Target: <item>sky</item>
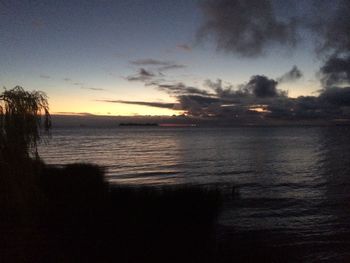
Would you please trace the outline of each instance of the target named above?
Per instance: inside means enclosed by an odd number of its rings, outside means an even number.
[[[22,0],[0,0],[0,85],[9,89],[17,85],[29,90],[41,90],[47,93],[52,113],[111,115],[171,115],[218,116],[231,117],[253,112],[274,116],[324,117],[341,118],[348,117],[350,102],[350,55],[349,2],[345,0],[326,1],[322,0],[293,1],[289,0],[160,0],[87,0],[83,1],[65,0],[58,1]]]

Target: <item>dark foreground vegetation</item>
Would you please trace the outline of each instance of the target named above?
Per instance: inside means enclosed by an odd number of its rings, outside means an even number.
[[[85,164],[76,164],[63,167],[53,167],[45,165],[40,159],[37,149],[37,145],[44,135],[48,135],[51,127],[51,118],[46,94],[39,91],[26,91],[20,86],[0,93],[0,262],[156,262],[206,262],[215,260],[215,246],[214,229],[221,202],[220,194],[217,190],[194,187],[158,188],[136,188],[111,186],[105,181],[103,169],[97,166]]]
[[[86,164],[75,164],[60,168],[47,166],[37,161],[28,160],[24,165],[23,161],[19,167],[2,167],[1,198],[1,231],[0,248],[1,262],[174,262],[215,262],[215,244],[214,229],[221,202],[221,196],[218,190],[191,186],[152,188],[147,187],[137,188],[122,186],[111,186],[104,179],[104,171],[100,167]]]

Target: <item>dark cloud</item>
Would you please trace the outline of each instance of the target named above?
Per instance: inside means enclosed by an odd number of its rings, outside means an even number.
[[[161,71],[173,69],[178,69],[187,67],[185,65],[174,63],[176,62],[169,61],[159,60],[151,58],[147,58],[145,59],[140,59],[132,61],[130,61],[131,64],[139,66],[153,66],[158,67],[158,70]]]
[[[151,68],[151,70],[147,68],[140,68],[136,74],[127,77],[125,78],[129,81],[137,81],[144,82],[145,85],[150,86],[155,86],[160,83],[166,81],[163,79],[164,75],[163,71],[174,70],[183,68],[187,67],[185,65],[179,64],[169,61],[163,61],[152,59],[140,59],[138,60],[132,61],[129,63],[136,65],[140,65],[145,66]],[[156,72],[158,73],[153,73]]]
[[[332,1],[314,1],[315,8],[313,18],[312,30],[316,32],[319,38],[319,51],[324,52],[333,52],[337,54],[350,51],[350,15],[349,17],[350,9],[350,1],[346,0],[334,0]]]
[[[229,118],[258,116],[264,118],[299,119],[335,119],[339,117],[345,117],[350,119],[350,87],[344,87],[350,83],[350,1],[343,0],[327,1],[317,1],[309,15],[297,18],[288,13],[290,5],[285,11],[285,15],[275,14],[281,9],[274,9],[273,0],[202,0],[201,5],[204,16],[204,22],[198,33],[198,37],[201,41],[206,37],[212,38],[217,45],[217,49],[247,57],[251,57],[261,55],[269,48],[276,45],[290,46],[295,44],[299,36],[297,31],[311,31],[316,39],[323,58],[325,62],[319,71],[323,86],[318,96],[303,96],[296,98],[289,98],[286,92],[279,89],[278,85],[284,82],[291,82],[302,78],[303,74],[300,69],[296,66],[275,80],[262,75],[254,75],[245,83],[236,86],[225,84],[219,79],[215,81],[208,80],[204,83],[203,88],[190,86],[183,83],[170,84],[165,79],[164,74],[148,76],[145,83],[167,93],[175,98],[177,103],[167,105],[149,102],[127,102],[146,106],[175,108],[184,110],[188,115],[206,117],[220,117]],[[150,59],[132,61],[134,65],[151,67],[161,72],[161,67],[177,68],[175,63]],[[177,47],[186,51],[187,47],[178,45]],[[307,37],[311,39],[311,34],[300,34]]]
[[[157,60],[155,59],[149,58],[147,59],[140,59],[129,62],[134,65],[143,66],[150,66],[157,67],[157,70],[160,71],[164,71],[174,69],[179,69],[187,67],[185,65],[174,63],[176,62],[168,61]]]
[[[176,47],[181,50],[189,52],[192,51],[191,45],[190,47],[188,44],[178,44]]]
[[[297,98],[280,97],[279,99],[271,101],[268,106],[269,113],[267,116],[271,118],[288,119],[293,120],[314,119],[318,119],[327,117],[326,115],[326,109],[324,105],[320,101],[319,97],[315,96],[301,96]],[[333,116],[328,116],[329,117]]]
[[[148,77],[154,77],[155,75],[153,73],[142,68],[141,68],[139,72],[140,77],[141,76]]]
[[[147,70],[143,68],[141,68],[138,73],[127,77],[127,80],[130,81],[140,81],[145,82],[151,80],[154,76],[155,78],[155,74],[150,71]]]
[[[350,96],[350,72],[350,1],[346,0],[336,0],[332,1],[324,1],[320,5],[315,0],[315,7],[317,11],[325,11],[315,13],[323,15],[317,15],[314,21],[316,21],[313,25],[312,30],[317,33],[319,41],[318,51],[323,57],[325,61],[320,70],[319,75],[323,88],[320,92],[317,103],[319,108],[317,112],[322,112],[324,116],[329,117],[339,116],[349,118]]]
[[[213,90],[213,94],[206,89],[202,89],[195,87],[189,87],[184,84],[170,85],[162,85],[163,90],[176,98],[177,102],[171,103],[113,100],[100,100],[104,102],[131,104],[171,109],[182,110],[188,115],[199,117],[211,118],[211,117],[228,119],[237,118],[249,120],[258,116],[266,118],[293,120],[316,119],[329,120],[336,119],[340,117],[350,119],[350,87],[340,88],[328,88],[321,90],[319,96],[303,96],[296,98],[290,98],[282,91],[277,89],[278,85],[277,81],[268,78],[264,76],[257,75],[252,77],[249,82],[235,87],[229,84],[224,87],[221,80],[213,81],[207,80],[204,84],[204,86]],[[259,113],[255,110],[263,110]]]
[[[242,84],[235,88],[230,84],[224,86],[221,79],[217,79],[216,81],[206,80],[204,84],[206,86],[215,91],[216,96],[222,99],[232,99],[243,98],[247,97],[251,95],[245,84]]]
[[[164,66],[158,68],[158,69],[160,72],[168,70],[172,70],[186,68],[186,66],[181,64],[172,64]]]
[[[334,87],[336,88],[329,88],[321,90],[319,96],[303,96],[296,98],[286,98],[282,100],[272,101],[268,108],[270,112],[269,117],[275,118],[304,119],[319,119],[330,120],[340,118],[346,118],[350,120],[350,87],[340,88]]]
[[[211,95],[208,91],[194,87],[187,86],[182,83],[178,83],[176,84],[161,84],[157,85],[159,90],[161,90],[167,92],[168,94],[175,95],[200,95],[209,96]]]
[[[266,77],[257,75],[252,77],[249,82],[239,85],[235,88],[232,84],[223,85],[223,82],[219,79],[215,81],[206,80],[204,84],[205,89],[186,85],[182,83],[170,84],[165,84],[161,82],[152,82],[152,85],[161,90],[176,98],[179,104],[179,109],[184,110],[187,114],[195,116],[232,116],[240,113],[249,111],[250,105],[261,103],[265,103],[266,99],[270,103],[271,99],[283,98],[287,97],[285,93],[277,88],[278,83],[274,80]]]
[[[278,45],[289,47],[294,45],[301,40],[309,40],[313,41],[316,51],[323,56],[345,54],[350,53],[350,1],[346,0],[336,0],[330,1],[312,0],[296,4],[292,1],[286,0],[282,2],[275,0],[203,0],[200,5],[203,15],[203,22],[197,33],[198,40],[202,41],[206,38],[213,40],[216,45],[217,49],[247,57],[251,57],[262,55],[269,48]],[[296,8],[297,6],[305,8],[303,10]]]
[[[218,50],[235,53],[242,56],[251,57],[263,54],[267,47],[273,44],[292,45],[296,44],[296,25],[293,19],[287,21],[286,17],[283,22],[277,18],[270,0],[206,0],[200,5],[204,15],[204,23],[198,31],[198,38],[201,42],[205,37],[209,36],[214,38]]]
[[[153,83],[159,90],[164,91],[176,98],[180,105],[180,109],[184,110],[187,114],[195,116],[232,116],[236,114],[249,111],[249,105],[261,103],[272,98],[284,98],[285,94],[281,90],[277,89],[277,82],[264,76],[253,76],[249,82],[235,87],[231,84],[223,85],[223,82],[219,79],[215,81],[206,80],[203,88],[188,86],[182,83],[172,84]]]
[[[321,76],[321,81],[324,87],[331,87],[337,85],[350,84],[350,55],[348,55],[344,57],[338,56],[333,56],[329,58],[321,68],[320,70]]]
[[[67,82],[71,82],[72,80],[71,79],[66,77],[67,78],[63,78],[63,80]]]
[[[293,66],[293,68],[291,70],[284,74],[276,80],[280,83],[285,82],[292,82],[297,80],[303,77],[303,74],[300,69],[297,68],[297,66]]]
[[[128,104],[145,106],[162,108],[171,109],[176,109],[177,104],[175,103],[171,103],[153,102],[135,101],[116,100],[115,100],[99,100],[97,101],[112,103],[117,103]]]
[[[204,116],[217,115],[217,110],[213,111],[214,106],[215,108],[219,107],[220,100],[217,98],[203,96],[197,95],[182,95],[178,97],[181,107],[182,110],[186,111],[188,115],[195,116]]]
[[[321,8],[328,8],[327,12],[323,13],[326,15],[318,17],[316,24],[312,29],[318,34],[320,41],[319,50],[320,54],[325,55],[325,61],[319,72],[320,79],[323,87],[318,98],[318,105],[321,109],[317,110],[322,113],[327,117],[333,117],[337,116],[349,118],[350,97],[350,66],[350,1],[346,0],[337,0],[329,2],[325,2]],[[331,2],[334,6],[329,6]]]
[[[250,80],[247,85],[247,88],[252,91],[252,92],[256,97],[260,98],[275,97],[279,96],[279,93],[276,87],[277,87],[278,82],[272,79],[267,78],[266,76],[256,75],[257,76],[252,76]]]
[[[350,119],[350,87],[345,88],[335,87],[331,85],[345,84],[349,82],[349,56],[341,55],[337,54],[328,59],[321,70],[321,74],[325,87],[320,91],[319,96],[310,96],[294,98],[289,98],[286,91],[278,89],[278,84],[289,81],[294,81],[302,77],[303,73],[295,65],[291,70],[275,80],[262,75],[255,75],[250,78],[248,82],[235,86],[229,84],[225,84],[219,79],[215,81],[207,80],[204,83],[203,88],[190,86],[180,82],[174,84],[166,80],[164,74],[158,73],[157,75],[144,69],[140,69],[139,73],[130,77],[129,80],[140,80],[149,85],[167,93],[176,99],[176,103],[142,102],[144,101],[111,101],[105,100],[105,102],[123,103],[172,109],[183,110],[187,115],[206,118],[222,118],[227,119],[238,118],[248,120],[266,118],[293,120],[313,119],[328,120],[336,119],[340,117]],[[161,64],[151,61],[151,64]]]
[[[328,88],[322,91],[320,95],[319,96],[319,101],[329,107],[329,106],[336,107],[341,107],[346,106],[350,107],[350,87],[338,88],[339,87],[334,87],[332,88]]]
[[[132,61],[130,61],[130,63],[135,65],[142,66],[166,66],[173,63],[167,61],[163,61],[150,58],[146,58],[148,59],[140,59]]]
[[[51,76],[42,74],[41,73],[40,78],[45,79],[51,79]]]

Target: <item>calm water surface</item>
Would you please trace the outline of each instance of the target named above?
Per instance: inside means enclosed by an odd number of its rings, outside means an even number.
[[[229,189],[232,184],[237,187],[239,194],[235,199],[226,201],[224,210],[220,218],[220,224],[225,231],[221,238],[226,238],[231,234],[252,232],[269,245],[276,248],[286,248],[291,247],[306,261],[343,261],[350,262],[350,226],[350,127],[336,127],[232,128],[162,128],[158,127],[132,128],[125,127],[113,129],[55,129],[49,144],[40,146],[40,152],[45,162],[53,164],[62,164],[78,162],[92,162],[106,167],[108,180],[112,183],[125,184],[218,184]]]

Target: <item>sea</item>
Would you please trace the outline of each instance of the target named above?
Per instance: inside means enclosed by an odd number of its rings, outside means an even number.
[[[45,163],[58,165],[81,162],[92,163],[105,167],[107,180],[112,184],[121,184],[134,186],[193,185],[213,186],[222,188],[226,195],[224,206],[218,220],[220,227],[218,238],[227,240],[232,236],[246,240],[247,234],[258,243],[274,251],[289,251],[297,262],[350,262],[350,126],[333,126],[331,127],[212,127],[128,127],[106,128],[58,128],[53,130],[50,139],[39,146],[39,152]]]

